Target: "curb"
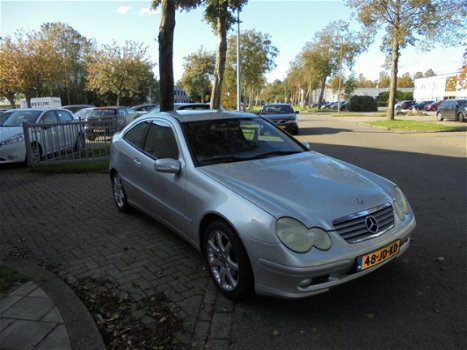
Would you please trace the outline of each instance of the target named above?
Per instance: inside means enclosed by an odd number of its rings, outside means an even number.
[[[69,337],[71,345],[73,350],[105,350],[105,346],[100,333],[92,317],[86,307],[69,286],[55,275],[37,265],[27,261],[14,259],[5,259],[0,262],[8,267],[13,269],[26,276],[40,286],[59,310],[64,321]]]

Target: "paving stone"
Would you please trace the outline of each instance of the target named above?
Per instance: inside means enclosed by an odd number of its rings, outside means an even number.
[[[228,340],[218,339],[209,339],[206,344],[205,346],[205,350],[211,349],[214,350],[228,350],[229,348],[229,342]]]
[[[7,349],[31,349],[47,336],[56,325],[55,323],[47,322],[38,322],[22,320],[17,320],[10,325],[10,326],[0,333],[0,343],[2,348]]]
[[[10,324],[14,322],[14,319],[12,319],[0,318],[0,332],[1,332],[9,326]]]
[[[8,295],[1,298],[0,299],[0,316],[6,310],[20,300],[23,297],[17,296],[12,296]]]
[[[36,289],[27,296],[33,297],[37,297],[46,298],[48,297],[46,293],[42,290],[43,289],[39,287]]]
[[[232,317],[230,313],[215,312],[212,320],[209,337],[211,339],[228,339],[230,335],[231,325],[232,321]]]
[[[72,349],[67,332],[65,325],[60,325],[52,331],[46,338],[42,340],[34,350],[70,350]]]
[[[21,319],[26,320],[39,320],[47,314],[53,307],[52,302],[47,298],[28,297],[24,297],[6,310],[0,315],[3,317],[9,317]]]
[[[30,281],[23,284],[19,287],[10,293],[10,295],[19,296],[25,296],[29,294],[33,291],[38,288],[38,285],[35,283]]]
[[[41,321],[54,322],[58,323],[62,323],[64,322],[60,312],[57,307],[55,307],[41,319]]]

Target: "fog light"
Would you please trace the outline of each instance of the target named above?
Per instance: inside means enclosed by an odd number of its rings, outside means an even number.
[[[311,285],[312,281],[312,279],[306,279],[302,280],[299,284],[299,287],[302,288],[304,288],[310,285]]]

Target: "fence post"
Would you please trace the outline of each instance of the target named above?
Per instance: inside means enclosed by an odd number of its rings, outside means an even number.
[[[23,128],[24,140],[26,151],[27,162],[28,166],[32,169],[33,164],[32,160],[31,147],[31,143],[29,131],[29,126],[27,122],[23,122],[22,124]]]

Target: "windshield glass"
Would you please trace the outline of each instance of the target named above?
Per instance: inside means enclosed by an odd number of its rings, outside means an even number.
[[[25,110],[21,111],[17,111],[11,114],[9,118],[5,120],[2,126],[5,127],[21,127],[23,122],[32,123],[36,122],[37,119],[41,113],[41,111],[33,110]]]
[[[265,106],[263,109],[262,113],[265,114],[285,114],[294,113],[292,108],[288,105],[272,105],[270,106]]]
[[[94,109],[89,113],[88,117],[96,117],[111,116],[115,116],[117,113],[118,112],[114,109]]]
[[[224,119],[186,122],[182,124],[194,163],[198,166],[214,164],[249,160],[280,156],[303,152],[305,149],[296,141],[266,121],[260,118],[247,118],[243,119]]]

